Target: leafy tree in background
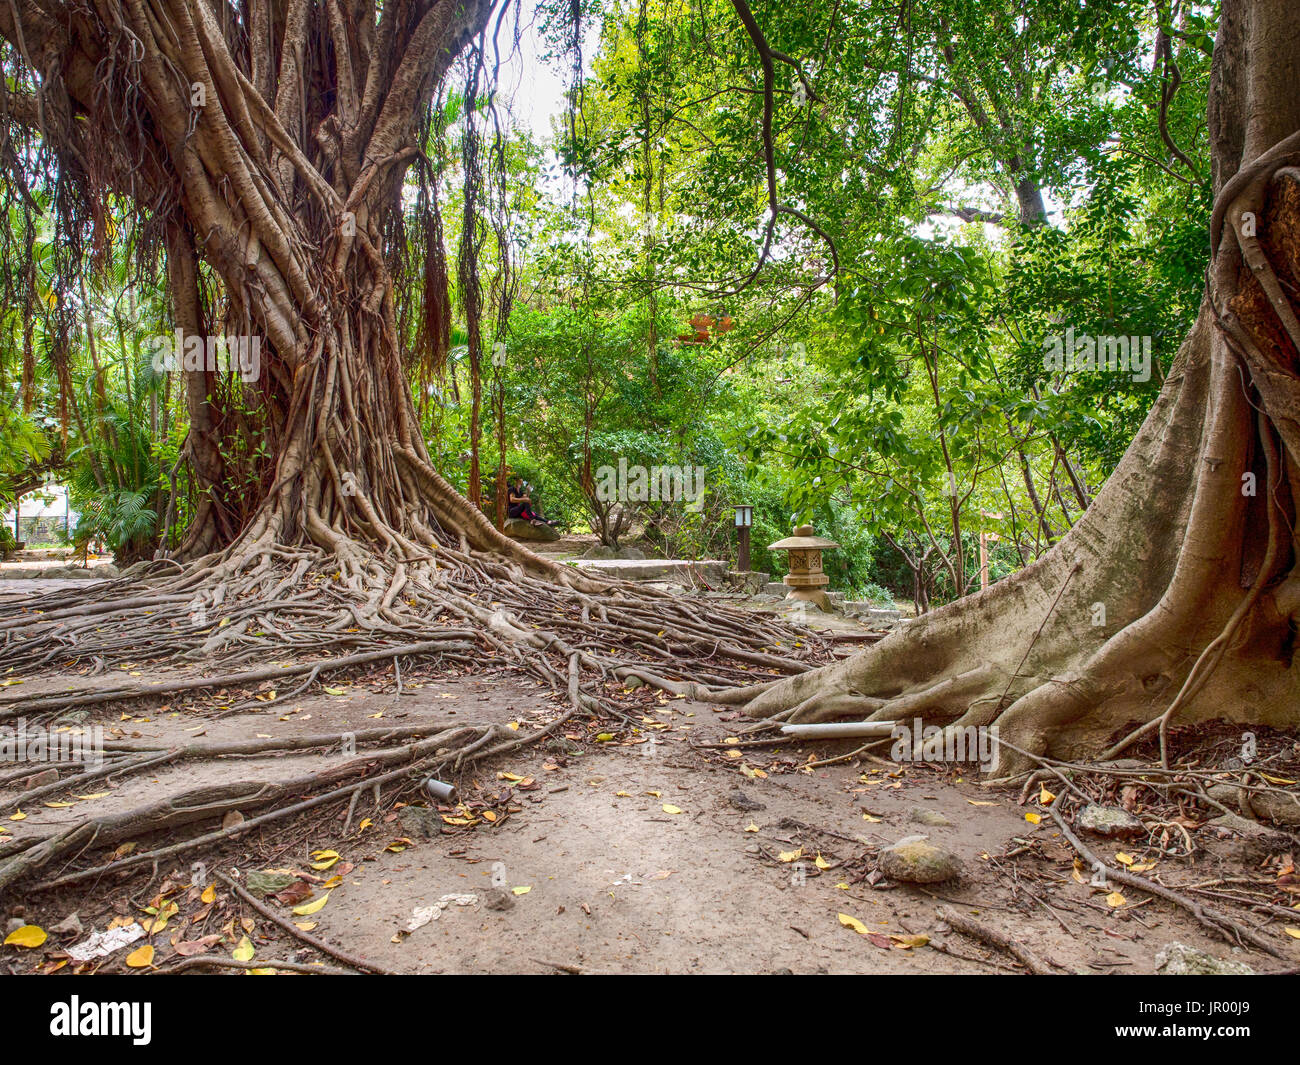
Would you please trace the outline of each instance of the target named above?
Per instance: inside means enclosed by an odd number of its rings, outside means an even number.
[[[613,457],[717,458],[719,486],[895,542],[919,599],[952,600],[852,660],[750,693],[752,714],[892,716],[900,703],[944,724],[990,724],[1030,753],[1091,749],[1133,720],[1162,735],[1173,715],[1206,717],[1250,675],[1253,720],[1293,722],[1292,386],[1295,195],[1287,162],[1300,121],[1285,75],[1296,63],[1285,0],[1087,4],[1066,0],[916,3],[543,5],[543,20],[577,76],[554,142],[557,186],[541,187],[541,156],[496,119],[490,68],[510,7],[420,0],[339,20],[312,5],[250,3],[229,20],[206,4],[163,4],[165,20],[110,4],[69,22],[66,5],[24,0],[0,16],[12,89],[6,209],[23,212],[24,158],[57,165],[60,184],[44,190],[64,238],[49,245],[47,343],[61,430],[107,441],[144,415],[130,360],[99,359],[95,286],[119,215],[138,227],[137,264],[164,278],[169,321],[196,335],[238,329],[266,343],[264,372],[254,384],[195,370],[183,378],[183,457],[195,501],[169,575],[159,586],[237,602],[339,585],[360,642],[396,639],[416,603],[498,631],[509,624],[472,601],[487,585],[558,597],[554,625],[591,612],[575,603],[603,588],[504,539],[479,507],[490,422],[499,488],[507,454],[527,456],[578,506],[589,501],[593,467]],[[1046,373],[1043,338],[1065,331],[1153,336],[1160,369],[1151,382]],[[133,475],[96,486],[163,481],[166,465],[134,446],[78,450],[78,461],[116,463]],[[995,530],[1003,580],[975,596],[974,536]],[[203,644],[204,652],[255,653],[248,624],[228,626]],[[583,15],[602,18],[600,55],[583,78]],[[32,240],[4,259],[31,303]],[[121,45],[127,27],[137,65],[104,63]],[[744,480],[717,445],[741,450],[752,462]],[[32,364],[26,326],[11,327],[24,368]],[[533,656],[546,655],[528,632],[503,629]],[[118,495],[124,518],[159,509]],[[647,511],[664,546],[684,539]],[[442,89],[458,53],[458,97]]]

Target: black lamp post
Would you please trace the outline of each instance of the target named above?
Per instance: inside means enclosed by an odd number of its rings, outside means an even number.
[[[752,523],[752,505],[737,505],[735,509],[735,523],[738,533],[739,542],[738,559],[738,572],[750,572],[750,538]]]

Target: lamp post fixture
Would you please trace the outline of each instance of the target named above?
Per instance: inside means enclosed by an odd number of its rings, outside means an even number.
[[[752,505],[736,505],[735,510],[735,524],[737,529],[739,542],[738,555],[738,572],[750,572],[750,539],[752,523]]]
[[[783,583],[791,589],[786,595],[787,600],[797,600],[812,603],[829,614],[833,610],[824,588],[830,582],[822,567],[822,551],[836,549],[841,545],[815,535],[812,525],[802,525],[795,528],[793,535],[769,545],[769,550],[788,552],[789,573],[783,578]]]
[[[981,528],[979,540],[981,591],[988,588],[990,575],[987,548],[988,542],[997,542],[1000,538],[996,532],[989,532]],[[1001,513],[992,513],[980,510],[982,518],[1000,520],[1004,517]]]

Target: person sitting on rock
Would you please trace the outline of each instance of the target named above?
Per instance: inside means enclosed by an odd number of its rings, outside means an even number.
[[[509,517],[526,520],[535,526],[555,526],[555,522],[544,519],[535,509],[522,478],[516,477],[507,481],[508,491],[508,507],[507,512]]]

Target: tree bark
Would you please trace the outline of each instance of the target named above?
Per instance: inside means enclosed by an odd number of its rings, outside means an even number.
[[[403,175],[419,151],[419,118],[455,55],[487,25],[492,0],[407,0],[378,9],[346,0],[276,6],[254,0],[244,9],[251,32],[204,0],[96,0],[89,6],[22,1],[0,11],[0,30],[42,70],[46,112],[76,117],[48,135],[69,168],[95,150],[96,166],[80,173],[86,195],[129,192],[143,213],[160,212],[167,229],[168,270],[177,327],[188,337],[219,330],[258,345],[257,374],[242,384],[243,404],[256,413],[267,456],[265,475],[232,487],[211,365],[185,374],[191,429],[189,455],[200,490],[199,512],[179,556],[184,561],[221,553],[205,564],[225,577],[262,560],[276,546],[306,545],[338,556],[345,569],[355,569],[366,550],[421,556],[443,534],[549,574],[555,570],[499,534],[432,470],[415,416],[396,331],[393,285],[384,252],[391,215],[399,209]],[[200,261],[210,269],[220,289],[221,312],[205,309],[197,280]]]
[[[1198,319],[1177,354],[1160,396],[1124,459],[1077,524],[1042,559],[975,596],[943,606],[841,664],[785,680],[754,696],[750,713],[806,721],[847,713],[882,721],[918,715],[950,726],[998,725],[1003,745],[998,772],[1008,774],[1033,768],[1035,755],[1086,756],[1158,730],[1164,744],[1168,723],[1217,718],[1292,728],[1300,717],[1300,686],[1292,661],[1300,601],[1294,533],[1300,466],[1300,334],[1290,293],[1300,290],[1300,100],[1295,91],[1300,49],[1290,0],[1225,0],[1213,64],[1210,108],[1216,200],[1211,271]]]

